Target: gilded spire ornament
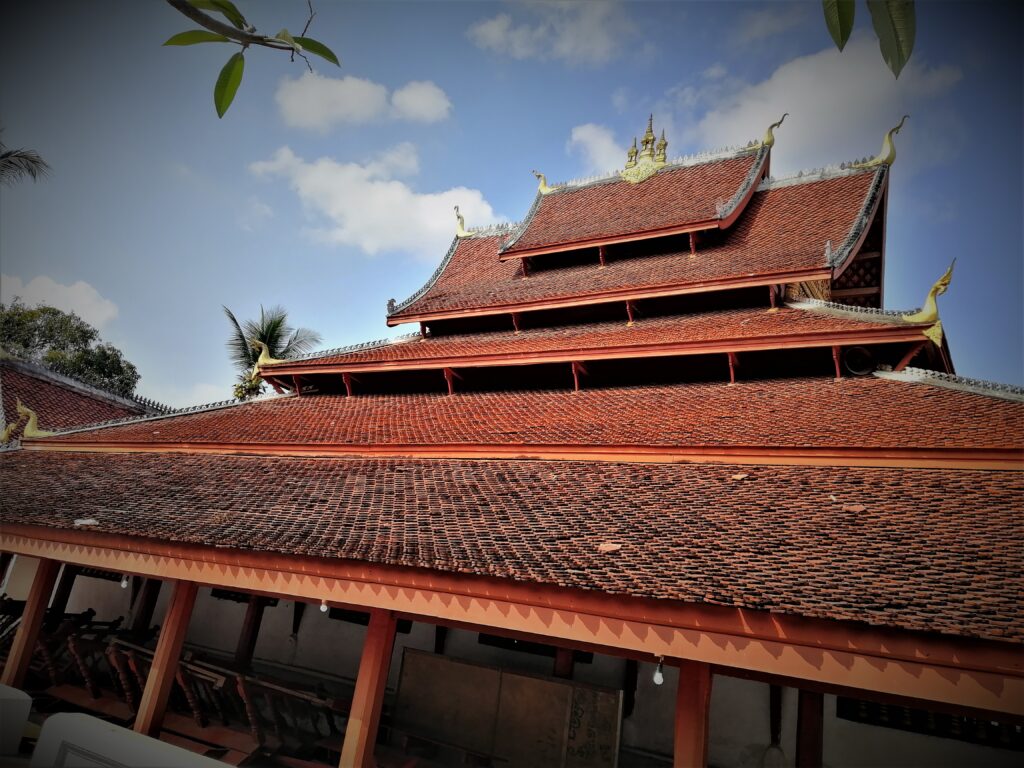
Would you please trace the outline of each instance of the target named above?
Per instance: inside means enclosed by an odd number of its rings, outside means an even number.
[[[543,195],[553,192],[555,188],[548,185],[545,174],[541,173],[536,170],[532,170],[533,175],[538,179],[538,192]]]
[[[633,143],[627,153],[627,160],[624,170],[619,173],[621,178],[631,184],[641,183],[652,176],[667,163],[667,142],[663,130],[660,140],[656,139],[653,127],[653,115],[650,115],[646,130],[641,139],[639,151],[637,147],[637,140],[634,136]]]
[[[456,237],[460,239],[471,237],[473,233],[465,229],[465,222],[463,217],[460,212],[459,206],[455,206],[454,209],[457,221]]]
[[[950,266],[942,276],[935,283],[929,291],[923,307],[917,312],[903,315],[904,320],[914,323],[927,323],[931,325],[923,333],[937,345],[941,345],[943,334],[941,322],[938,315],[937,296],[945,293],[950,284],[955,264],[955,258]]]
[[[882,148],[879,154],[873,159],[858,163],[851,164],[850,167],[856,169],[864,169],[876,167],[883,165],[891,166],[894,162],[896,157],[896,152],[893,139],[896,134],[898,134],[909,115],[904,115],[896,126],[888,131],[883,141]]]
[[[771,124],[767,129],[765,134],[761,142],[761,147],[770,148],[775,144],[774,130],[782,125],[783,122],[788,115],[788,113],[784,113],[780,119],[776,122]]]

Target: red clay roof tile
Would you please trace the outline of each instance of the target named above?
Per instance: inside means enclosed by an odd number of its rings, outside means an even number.
[[[826,269],[825,247],[828,240],[837,248],[850,234],[868,197],[876,174],[867,171],[755,192],[739,221],[722,235],[721,243],[699,246],[695,257],[687,250],[640,257],[612,257],[604,270],[593,264],[546,268],[522,278],[518,260],[498,261],[500,235],[459,240],[449,263],[422,296],[390,316],[389,323],[406,322],[422,316],[478,310],[508,311],[537,302],[580,302],[613,292],[636,292],[716,281],[805,270]]]
[[[1024,609],[1019,598],[1024,586],[1024,538],[1018,512],[1024,486],[1021,473],[936,470],[591,463],[579,462],[281,458],[198,455],[51,453],[16,451],[0,455],[0,512],[4,521],[71,529],[76,518],[96,518],[95,531],[166,540],[326,558],[337,558],[473,574],[640,597],[722,605],[972,637],[1019,641],[1024,640]],[[601,553],[598,545],[611,539],[623,546],[615,553]]]

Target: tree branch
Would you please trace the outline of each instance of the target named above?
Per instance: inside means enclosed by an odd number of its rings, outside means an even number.
[[[280,50],[293,51],[291,46],[275,39],[237,29],[206,14],[193,6],[185,0],[167,0],[168,4],[182,14],[208,30],[224,36],[244,46],[255,45]]]

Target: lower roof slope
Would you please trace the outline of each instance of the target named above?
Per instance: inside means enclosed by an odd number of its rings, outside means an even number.
[[[330,446],[558,445],[629,446],[789,446],[906,448],[1006,448],[1024,451],[1024,403],[922,383],[869,377],[861,378],[813,378],[749,381],[730,385],[718,382],[599,389],[461,393],[451,396],[440,394],[318,395],[290,396],[73,432],[31,442],[32,447],[67,445],[214,445],[221,444]]]
[[[580,303],[617,293],[638,293],[670,286],[681,288],[706,283],[801,271],[832,269],[826,260],[826,241],[837,250],[854,230],[881,171],[844,174],[756,191],[741,218],[722,237],[720,244],[699,246],[695,257],[687,250],[643,257],[611,259],[604,270],[590,264],[541,269],[523,278],[518,260],[498,261],[501,235],[456,240],[450,258],[437,277],[417,297],[389,315],[390,326],[424,317],[525,308],[538,304],[569,301]]]
[[[93,518],[92,531],[188,543],[434,569],[649,598],[722,605],[995,640],[1024,641],[1024,609],[1019,598],[1024,588],[1024,534],[1018,517],[1024,482],[1020,473],[819,467],[744,467],[725,465],[648,465],[576,462],[286,458],[191,455],[14,452],[0,454],[0,514],[5,523],[72,529],[76,519]]]

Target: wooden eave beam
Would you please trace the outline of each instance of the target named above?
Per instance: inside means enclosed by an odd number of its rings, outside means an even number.
[[[0,533],[0,550],[123,572],[281,596],[419,616],[429,622],[461,621],[504,631],[523,631],[550,637],[553,644],[576,642],[769,674],[1017,715],[1024,715],[1024,659],[1019,642],[980,641],[921,632],[874,628],[861,624],[665,600],[653,600],[424,569],[230,549],[68,529],[57,529],[10,523]]]
[[[449,368],[515,366],[563,362],[728,353],[770,350],[877,344],[911,343],[922,342],[927,324],[903,325],[879,325],[876,329],[766,336],[754,338],[738,338],[699,342],[685,341],[666,344],[636,344],[624,343],[616,346],[578,347],[526,353],[500,353],[357,363],[335,363],[321,366],[311,365],[290,367],[287,372],[291,374],[312,375],[375,373],[397,370],[435,370]],[[627,302],[628,327],[637,310],[632,302]]]
[[[541,255],[579,251],[585,249],[636,242],[698,231],[722,229],[720,220],[704,220],[698,222],[690,223],[640,232],[600,238],[592,238],[576,241],[528,248],[499,254],[499,261],[509,261],[515,259],[523,259]]]
[[[832,271],[824,267],[807,268],[752,276],[743,275],[696,282],[678,283],[644,289],[626,288],[596,292],[587,296],[546,299],[483,307],[411,314],[387,317],[386,324],[391,327],[412,322],[489,316],[507,314],[512,311],[525,312],[586,306],[630,299],[635,300],[769,285],[832,279]]]
[[[679,462],[772,465],[928,468],[1024,471],[1024,448],[1011,446],[995,448],[878,447],[711,445],[656,446],[621,444],[595,445],[509,443],[505,444],[473,443],[432,444],[270,443],[185,442],[165,443],[78,441],[64,440],[23,444],[23,450],[101,453],[147,453],[356,458],[532,459],[543,460],[602,461],[621,463],[674,463]]]

